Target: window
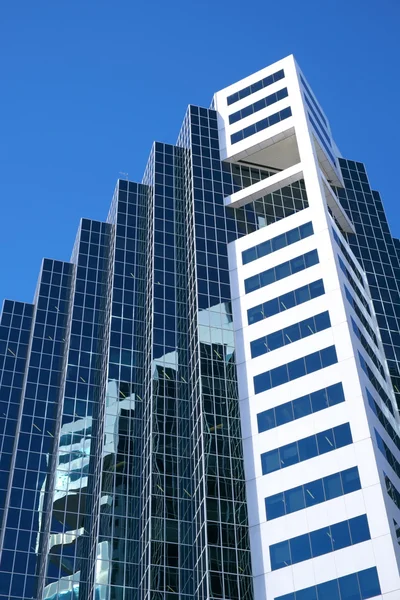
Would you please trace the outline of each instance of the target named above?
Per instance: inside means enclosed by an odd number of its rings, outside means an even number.
[[[264,287],[288,276],[306,269],[318,263],[319,263],[318,253],[316,249],[305,254],[290,260],[249,278],[245,279],[245,294],[249,293],[257,289]]]
[[[275,570],[332,552],[338,549],[357,544],[370,539],[370,532],[366,515],[361,515],[352,519],[345,521],[310,532],[270,546],[271,569]]]
[[[265,241],[242,252],[242,259],[243,265],[253,261],[294,243],[300,240],[310,236],[314,233],[312,223],[311,221],[302,225],[280,235]]]
[[[277,597],[274,600],[365,600],[372,598],[381,594],[381,590],[376,566],[368,569],[336,579],[294,592]]]
[[[292,465],[312,458],[316,456],[330,452],[334,450],[352,443],[352,437],[349,423],[344,424],[336,427],[302,439],[280,447],[265,453],[261,454],[262,475],[265,475]]]
[[[284,70],[282,69],[275,73],[238,91],[231,95],[227,97],[227,104],[230,105],[236,102],[241,99],[246,97],[284,78]]]
[[[265,504],[267,520],[271,520],[303,509],[355,491],[361,488],[359,474],[357,466],[322,478],[268,497],[265,500]],[[400,493],[399,495],[399,504],[400,502]]]
[[[269,106],[288,96],[287,88],[284,88],[266,97],[261,99],[254,103],[236,112],[229,115],[229,124],[233,124],[244,118],[261,110],[264,108]]]
[[[231,140],[231,144],[234,144],[271,126],[290,117],[292,114],[291,109],[292,108],[288,107],[263,119],[235,133],[230,136]]]
[[[253,379],[254,383],[255,394],[263,392],[308,374],[312,373],[336,363],[337,363],[337,358],[335,346],[331,346],[303,357],[281,366],[255,376]]]
[[[330,319],[328,310],[324,312],[282,329],[257,339],[250,343],[251,353],[252,359],[294,342],[307,337],[331,327]]]

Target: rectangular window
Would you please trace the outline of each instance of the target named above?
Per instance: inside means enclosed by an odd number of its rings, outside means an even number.
[[[271,126],[288,118],[292,115],[291,109],[292,108],[288,107],[263,119],[231,135],[231,144],[234,144],[267,128],[271,127]]]
[[[284,70],[282,69],[275,73],[238,91],[231,95],[227,97],[227,104],[230,105],[270,85],[284,78]]]
[[[275,93],[268,96],[252,104],[247,106],[240,110],[230,115],[229,116],[229,124],[233,124],[244,118],[261,110],[271,105],[288,96],[288,92],[287,88],[283,88]]]
[[[271,569],[275,570],[332,552],[336,550],[354,545],[370,539],[370,534],[367,517],[365,514],[357,517],[328,526],[290,539],[270,546]]]
[[[383,401],[385,405],[390,411],[394,417],[394,411],[391,400],[382,387],[372,370],[368,365],[363,357],[360,352],[358,353],[361,366],[363,370]]]
[[[262,412],[257,415],[258,427],[258,432],[260,433],[306,416],[345,401],[342,383],[338,383],[324,388]]]
[[[337,356],[335,346],[331,346],[295,360],[291,362],[261,374],[257,375],[253,378],[254,384],[255,394],[260,393],[324,368],[337,363]]]
[[[276,597],[275,600],[366,600],[377,596],[381,594],[380,584],[376,567],[371,568],[335,579],[294,592]]]
[[[262,474],[265,475],[298,463],[335,450],[352,443],[352,437],[349,423],[345,423],[332,429],[329,429],[278,448],[265,453],[261,454]]]
[[[302,225],[250,248],[242,252],[242,260],[243,264],[247,264],[257,259],[267,255],[307,237],[311,236],[314,233],[312,223],[311,221]]]
[[[319,263],[318,251],[315,249],[300,256],[292,259],[265,271],[248,278],[244,280],[246,294],[271,284],[277,281],[287,277],[295,273],[299,272]]]
[[[257,357],[310,336],[331,327],[330,317],[328,310],[324,312],[274,332],[250,342],[251,356],[253,358]]]
[[[325,477],[265,498],[266,517],[269,521],[291,513],[329,500],[352,492],[360,489],[361,485],[357,466]]]
[[[296,289],[264,303],[256,306],[247,311],[248,321],[248,325],[253,324],[274,315],[306,302],[312,299],[320,296],[325,293],[323,281],[324,280],[320,279]]]

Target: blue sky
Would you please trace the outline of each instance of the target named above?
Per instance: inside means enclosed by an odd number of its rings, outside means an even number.
[[[399,43],[400,3],[396,0],[288,0],[284,2],[221,0],[195,2],[188,0],[153,1],[123,0],[13,0],[3,2],[0,11],[0,197],[1,201],[0,242],[0,299],[32,300],[42,256],[68,261],[80,217],[105,220],[118,174],[125,171],[131,180],[140,180],[153,139],[174,144],[187,104],[209,105],[213,92],[293,52],[329,118],[336,141],[345,157],[365,162],[372,186],[382,194],[393,235],[400,236],[400,223],[398,217],[398,184],[391,174],[398,173],[399,104]]]

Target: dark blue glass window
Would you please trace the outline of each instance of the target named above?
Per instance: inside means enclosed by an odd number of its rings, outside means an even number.
[[[353,544],[359,543],[364,541],[370,539],[370,534],[367,517],[366,515],[362,515],[354,518],[349,521],[351,538]]]
[[[300,240],[310,236],[314,233],[313,229],[312,222],[308,222],[291,230],[246,250],[242,252],[242,260],[243,264],[246,264],[276,251],[282,248],[292,244]]]
[[[324,312],[287,327],[283,329],[269,334],[251,342],[250,341],[251,355],[254,358],[299,340],[305,338],[330,327],[331,325],[328,310]]]
[[[352,444],[350,425],[347,423],[334,428],[326,430],[315,435],[309,436],[300,440],[265,453],[261,454],[262,473],[264,475],[314,457],[334,450],[341,446],[337,445],[335,436],[336,430],[340,429],[340,435],[339,437],[341,445]],[[346,439],[346,444],[343,443],[343,439]]]

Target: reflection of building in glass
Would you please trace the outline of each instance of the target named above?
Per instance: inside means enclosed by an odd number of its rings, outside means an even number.
[[[211,109],[189,106],[176,146],[155,142],[141,184],[119,180],[106,223],[82,219],[70,263],[44,259],[33,305],[5,301],[0,324],[0,520],[0,600],[272,600],[398,598],[399,586],[400,438],[397,407],[399,360],[399,242],[391,237],[378,193],[371,191],[363,165],[340,158],[325,115],[291,56],[215,94]]]

